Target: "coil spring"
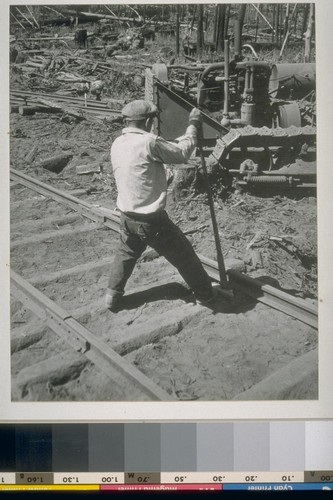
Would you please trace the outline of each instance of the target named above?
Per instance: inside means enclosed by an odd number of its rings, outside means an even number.
[[[273,184],[280,183],[280,184],[284,183],[288,183],[288,177],[286,176],[271,176],[265,175],[267,176],[253,176],[248,178],[247,181],[249,183],[255,183],[262,184],[266,183],[269,184]]]

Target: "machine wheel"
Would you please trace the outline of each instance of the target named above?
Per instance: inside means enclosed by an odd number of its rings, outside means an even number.
[[[290,103],[279,105],[277,109],[276,117],[275,121],[276,125],[283,128],[287,128],[293,125],[297,127],[301,127],[301,115],[299,107],[296,102],[290,102]]]

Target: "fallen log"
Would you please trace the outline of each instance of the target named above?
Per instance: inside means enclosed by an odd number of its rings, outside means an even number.
[[[43,69],[45,68],[45,64],[37,62],[31,61],[27,61],[24,63],[22,63],[26,66],[36,68]]]
[[[44,54],[45,52],[44,50],[40,49],[22,49],[20,52],[23,54]]]
[[[19,106],[18,110],[19,114],[23,116],[27,116],[34,115],[36,112],[36,107],[34,106]]]
[[[33,115],[38,112],[41,113],[59,113],[62,111],[48,106],[44,106],[34,105],[28,106],[22,105],[24,106],[19,106],[18,111],[20,115],[25,116]]]
[[[70,108],[62,106],[53,102],[48,101],[44,99],[37,99],[37,102],[51,109],[58,110],[58,112],[62,112],[74,117],[79,120],[86,120],[86,117],[82,114]]]
[[[27,73],[35,73],[35,69],[31,67],[27,66],[26,66],[23,64],[17,64],[17,66],[21,68],[22,72]]]
[[[25,41],[53,41],[66,40],[70,40],[68,41],[74,40],[74,36],[70,36],[56,37],[51,36],[49,37],[33,37],[25,38]]]

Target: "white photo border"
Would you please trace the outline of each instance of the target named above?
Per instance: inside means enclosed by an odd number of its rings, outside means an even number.
[[[333,240],[332,207],[333,173],[331,149],[333,145],[332,123],[333,113],[333,74],[331,65],[333,45],[332,35],[333,15],[333,2],[329,0],[317,0],[303,3],[315,3],[316,17],[317,130],[317,160],[318,168],[317,183],[318,217],[318,265],[319,287],[318,299],[319,311],[319,399],[311,401],[274,401],[168,402],[11,402],[9,293],[10,287],[9,232],[9,47],[9,6],[14,5],[47,5],[74,4],[75,2],[61,0],[55,1],[15,1],[5,0],[2,5],[0,41],[1,45],[0,60],[2,70],[0,103],[1,109],[1,136],[0,227],[0,265],[1,277],[0,306],[1,315],[0,324],[0,373],[1,377],[0,392],[0,423],[73,422],[81,423],[86,422],[211,422],[253,420],[300,420],[333,419],[333,413],[333,352],[332,317],[333,307],[332,244]],[[101,4],[116,5],[122,2],[112,2],[79,0],[80,4]],[[288,3],[271,0],[266,2],[261,1],[255,3]],[[250,3],[244,0],[236,2],[220,2],[233,4],[240,3]],[[150,4],[156,4],[165,2],[140,2]],[[199,3],[211,4],[213,2],[205,1]],[[136,4],[140,3],[131,1],[126,4]]]

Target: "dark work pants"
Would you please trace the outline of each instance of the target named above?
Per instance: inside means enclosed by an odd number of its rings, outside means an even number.
[[[179,228],[171,221],[164,210],[152,215],[127,214],[121,213],[120,220],[120,243],[116,251],[115,258],[111,268],[111,273],[109,281],[109,288],[113,291],[123,293],[126,284],[133,271],[136,262],[148,245],[156,250],[158,254],[165,257],[171,264],[175,266],[198,300],[205,300],[211,296],[212,292],[211,281],[189,241]]]

